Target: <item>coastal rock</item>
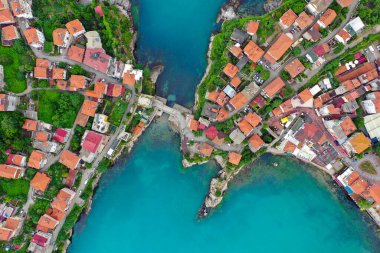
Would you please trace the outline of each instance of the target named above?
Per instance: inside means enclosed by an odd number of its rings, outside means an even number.
[[[230,0],[227,4],[223,5],[217,19],[217,23],[220,23],[218,22],[223,21],[237,18],[238,16],[236,13],[237,10],[240,5],[240,0]]]
[[[152,68],[150,77],[153,83],[155,84],[159,76],[163,71],[164,70],[164,66],[163,64],[159,64],[157,65]]]
[[[281,0],[267,0],[264,5],[264,9],[266,12],[270,12],[279,7],[283,4],[283,1]]]
[[[121,7],[124,11],[129,12],[131,9],[131,1],[129,0],[109,0],[109,4],[112,5],[116,5]]]

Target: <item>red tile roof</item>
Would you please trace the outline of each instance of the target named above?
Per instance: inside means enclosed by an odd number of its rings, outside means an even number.
[[[289,27],[294,23],[297,18],[297,15],[292,11],[294,10],[290,9],[284,13],[280,18],[280,22],[287,27]]]
[[[263,56],[264,52],[259,46],[252,41],[248,41],[250,42],[244,47],[244,52],[250,60],[254,62],[255,63]]]
[[[102,141],[102,135],[99,134],[93,131],[89,131],[86,136],[83,143],[82,147],[86,150],[92,153],[96,153]]]
[[[272,45],[264,56],[269,62],[273,64],[274,63],[282,57],[285,53],[291,46],[293,43],[293,39],[288,36],[288,35],[283,33],[280,36]]]
[[[223,71],[228,77],[233,78],[238,72],[238,68],[234,65],[232,63],[228,63],[225,67]]]
[[[257,32],[259,26],[259,22],[257,21],[249,21],[246,28],[247,33],[252,35],[257,33]]]
[[[285,87],[285,82],[279,77],[277,77],[263,89],[263,90],[267,96],[271,98],[275,95],[280,92],[281,89]]]
[[[110,64],[112,58],[108,55],[105,53],[104,49],[100,48],[92,48],[94,49],[87,48],[85,52],[83,63],[101,72],[106,73]]]
[[[235,109],[237,109],[243,106],[248,102],[248,98],[244,96],[241,92],[237,93],[229,102],[234,108]]]
[[[83,59],[85,52],[85,48],[73,45],[69,48],[67,55],[68,58],[74,61],[81,62],[83,61]]]
[[[296,77],[298,75],[304,71],[305,69],[304,65],[302,64],[298,58],[297,58],[285,66],[285,70],[289,73],[292,78]]]

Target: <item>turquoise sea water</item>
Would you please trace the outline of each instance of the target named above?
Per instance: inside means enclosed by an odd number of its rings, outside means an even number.
[[[129,156],[121,160],[103,176],[95,196],[91,213],[77,224],[74,231],[73,242],[69,249],[70,253],[90,252],[95,253],[117,252],[162,253],[196,253],[200,252],[219,253],[235,252],[240,253],[249,252],[320,253],[324,252],[349,253],[379,252],[380,246],[379,240],[375,237],[374,228],[368,225],[368,218],[361,214],[353,204],[345,199],[344,195],[328,189],[326,181],[318,174],[309,173],[314,169],[307,168],[290,159],[266,155],[256,163],[252,171],[243,175],[234,182],[222,205],[209,217],[201,221],[197,221],[196,214],[207,192],[210,178],[218,171],[213,163],[184,170],[180,165],[179,138],[168,130],[166,119],[159,119],[144,135]],[[280,166],[276,168],[270,165],[274,161],[279,162]]]
[[[218,11],[225,0],[134,0],[134,4],[139,7],[138,28],[138,36],[136,52],[136,56],[139,63],[148,64],[153,64],[162,63],[165,67],[164,71],[160,76],[157,82],[157,93],[161,96],[188,106],[193,105],[196,86],[201,79],[205,71],[207,62],[206,54],[211,33],[216,27],[215,23]]]

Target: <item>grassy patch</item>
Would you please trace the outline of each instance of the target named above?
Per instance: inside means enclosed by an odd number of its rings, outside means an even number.
[[[120,99],[114,104],[113,109],[109,117],[109,119],[110,123],[116,126],[120,126],[122,118],[128,106],[128,104],[127,102]]]
[[[37,91],[38,99],[38,115],[39,119],[45,122],[52,124],[57,127],[71,128],[75,120],[77,114],[84,99],[82,95],[77,93],[61,92],[47,90],[45,91]]]
[[[359,168],[363,171],[370,174],[375,175],[377,175],[377,172],[375,168],[371,162],[367,160],[368,161],[363,161],[363,162],[359,164]]]
[[[34,66],[34,61],[30,49],[26,46],[22,40],[17,40],[12,47],[6,47],[0,46],[0,63],[4,68],[4,80],[7,84],[6,88],[12,92],[16,93],[20,93],[24,91],[27,87],[26,78],[25,76],[27,71],[32,71]]]
[[[0,181],[0,196],[2,196],[3,201],[8,202],[15,201],[13,200],[24,202],[22,203],[26,202],[27,197],[29,189],[29,181],[23,178],[14,180],[5,179],[1,178]]]

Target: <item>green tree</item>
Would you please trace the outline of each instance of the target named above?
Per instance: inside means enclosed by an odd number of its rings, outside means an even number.
[[[268,80],[270,76],[270,71],[268,70],[264,70],[260,72],[260,75],[261,79],[266,80]]]
[[[345,47],[343,43],[340,42],[338,43],[337,44],[333,51],[335,55],[336,54],[339,54],[344,48]]]
[[[301,54],[302,52],[301,48],[300,47],[296,47],[292,50],[292,54],[295,56],[297,56]]]

